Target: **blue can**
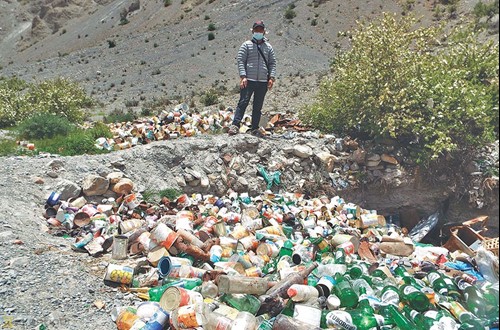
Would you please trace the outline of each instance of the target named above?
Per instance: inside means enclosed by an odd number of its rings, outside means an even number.
[[[141,330],[161,330],[165,329],[169,322],[169,313],[164,310],[160,307],[157,311]]]
[[[53,207],[54,206],[59,203],[60,195],[60,193],[56,192],[51,192],[51,193],[46,202],[47,204],[48,205]]]

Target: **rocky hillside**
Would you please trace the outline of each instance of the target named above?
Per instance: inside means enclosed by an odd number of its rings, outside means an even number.
[[[27,80],[40,80],[62,76],[80,82],[93,97],[102,102],[102,111],[125,108],[125,104],[136,104],[140,107],[165,98],[199,102],[199,96],[210,89],[227,92],[220,101],[224,107],[233,105],[237,96],[231,93],[235,89],[237,76],[235,65],[236,52],[241,43],[250,36],[250,27],[255,19],[263,19],[268,25],[268,36],[278,55],[278,84],[269,97],[265,111],[293,111],[310,102],[321,76],[328,72],[329,62],[337,49],[347,47],[345,40],[339,39],[338,32],[352,29],[356,20],[368,19],[378,16],[383,12],[405,13],[411,11],[422,18],[424,25],[438,19],[450,19],[453,23],[470,16],[471,9],[479,0],[460,1],[453,15],[449,14],[448,6],[429,0],[413,4],[400,0],[372,0],[363,2],[332,0],[291,1],[287,0],[245,2],[229,0],[210,1],[192,0],[151,1],[137,0],[105,0],[97,1],[71,0],[17,1],[0,1],[0,74],[8,76],[16,75]],[[214,39],[209,41],[209,33],[213,33]]]

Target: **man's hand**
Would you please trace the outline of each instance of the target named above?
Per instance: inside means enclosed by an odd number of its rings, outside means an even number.
[[[271,90],[274,84],[274,80],[273,79],[269,79],[268,81],[268,85],[267,85],[269,90]]]
[[[248,81],[246,77],[242,77],[240,80],[240,89],[243,89],[247,87],[248,83]]]

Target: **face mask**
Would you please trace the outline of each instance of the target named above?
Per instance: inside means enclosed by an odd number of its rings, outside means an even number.
[[[264,37],[264,33],[259,33],[255,32],[254,34],[253,32],[253,38],[256,40],[262,40]]]

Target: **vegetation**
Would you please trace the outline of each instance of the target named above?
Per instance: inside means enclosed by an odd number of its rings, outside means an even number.
[[[138,118],[137,117],[135,113],[130,109],[129,109],[125,112],[124,110],[120,109],[115,109],[109,114],[104,117],[104,122],[107,123],[114,123],[131,122]]]
[[[165,197],[172,201],[177,199],[182,193],[182,192],[177,189],[173,188],[169,188],[161,190],[159,192],[160,199],[161,198]]]
[[[499,14],[499,0],[495,0],[495,1],[488,3],[484,3],[480,1],[475,5],[473,13],[479,18],[484,17],[492,17],[496,14]]]
[[[59,78],[42,82],[38,84],[34,83],[28,83],[14,77],[0,80],[0,127],[5,127],[14,126],[27,119],[39,114],[50,114],[65,118],[69,121],[77,124],[83,122],[85,115],[84,109],[93,105],[92,99],[87,96],[82,88],[77,84],[63,78]]]
[[[215,39],[215,34],[212,32],[211,31],[208,35],[208,40],[210,41]]]
[[[412,147],[415,160],[422,162],[437,158],[442,154],[498,139],[498,108],[499,94],[498,65],[499,47],[491,43],[479,44],[477,36],[478,32],[469,27],[456,28],[449,37],[445,38],[440,27],[417,28],[416,18],[399,18],[388,14],[379,20],[372,23],[361,23],[351,36],[352,46],[350,51],[338,54],[331,62],[332,76],[323,81],[315,103],[300,113],[302,119],[309,124],[324,131],[370,138],[391,137]]]
[[[203,94],[200,101],[206,106],[210,106],[218,103],[218,96],[217,92],[213,89],[212,89],[210,90],[209,90]]]
[[[287,8],[284,15],[286,19],[290,20],[294,19],[297,15],[294,9],[295,7],[295,5],[294,4],[290,4]]]

